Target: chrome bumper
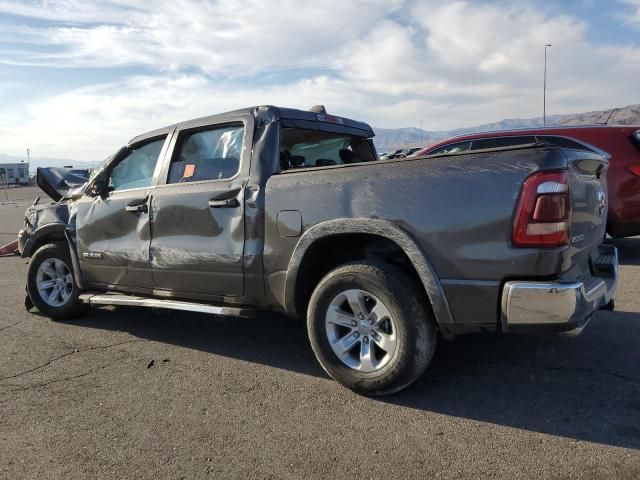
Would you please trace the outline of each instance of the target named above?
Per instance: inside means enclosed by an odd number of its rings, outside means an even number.
[[[567,331],[583,328],[596,310],[608,304],[614,297],[617,284],[618,270],[618,260],[616,248],[607,244],[599,247],[599,257],[592,262],[593,274],[585,281],[571,283],[511,281],[505,283],[502,294],[502,324],[505,331],[528,327],[533,330],[547,327],[551,330]]]

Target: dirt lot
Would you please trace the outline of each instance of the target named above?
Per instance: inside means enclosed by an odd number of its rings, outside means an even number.
[[[233,478],[387,478],[640,478],[640,237],[616,242],[621,252],[621,274],[616,313],[600,312],[579,338],[475,335],[440,343],[432,366],[415,385],[390,398],[372,399],[357,396],[328,379],[313,359],[303,323],[267,313],[251,320],[128,309],[100,309],[73,323],[56,323],[23,309],[26,261],[17,257],[0,259],[0,479],[150,478],[154,479]],[[18,205],[0,205],[0,244],[13,239],[35,190],[26,188],[10,190]]]

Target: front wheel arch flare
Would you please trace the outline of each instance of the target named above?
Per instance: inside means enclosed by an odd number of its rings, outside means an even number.
[[[77,253],[69,231],[64,224],[58,223],[52,223],[43,226],[34,231],[26,245],[22,253],[22,257],[31,257],[41,246],[51,243],[67,243],[73,268],[74,277],[79,288],[84,290],[86,288],[81,272]]]
[[[49,223],[38,228],[32,233],[31,233],[22,253],[22,256],[26,258],[31,257],[40,247],[49,243],[53,243],[67,240],[65,239],[66,225],[61,223]]]

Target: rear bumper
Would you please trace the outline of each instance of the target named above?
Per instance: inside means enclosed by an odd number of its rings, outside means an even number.
[[[569,331],[582,329],[595,311],[608,304],[614,297],[617,284],[618,270],[618,260],[616,248],[610,245],[599,246],[598,256],[592,263],[592,274],[583,281],[569,283],[549,282],[510,281],[504,284],[502,295],[502,326],[504,331]]]

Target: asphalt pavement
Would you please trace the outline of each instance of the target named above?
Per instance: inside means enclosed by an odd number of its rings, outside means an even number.
[[[245,319],[128,308],[93,309],[86,317],[67,323],[54,322],[35,313],[28,313],[23,306],[27,261],[18,257],[0,258],[0,479],[197,479],[201,478],[284,479],[527,478],[640,479],[640,237],[613,242],[620,248],[621,263],[616,312],[599,312],[580,337],[477,334],[439,343],[433,363],[417,383],[395,396],[374,399],[358,396],[329,379],[314,360],[303,322],[272,314]],[[11,241],[22,224],[23,212],[36,194],[33,188],[9,190],[16,204],[0,204],[0,244]]]

